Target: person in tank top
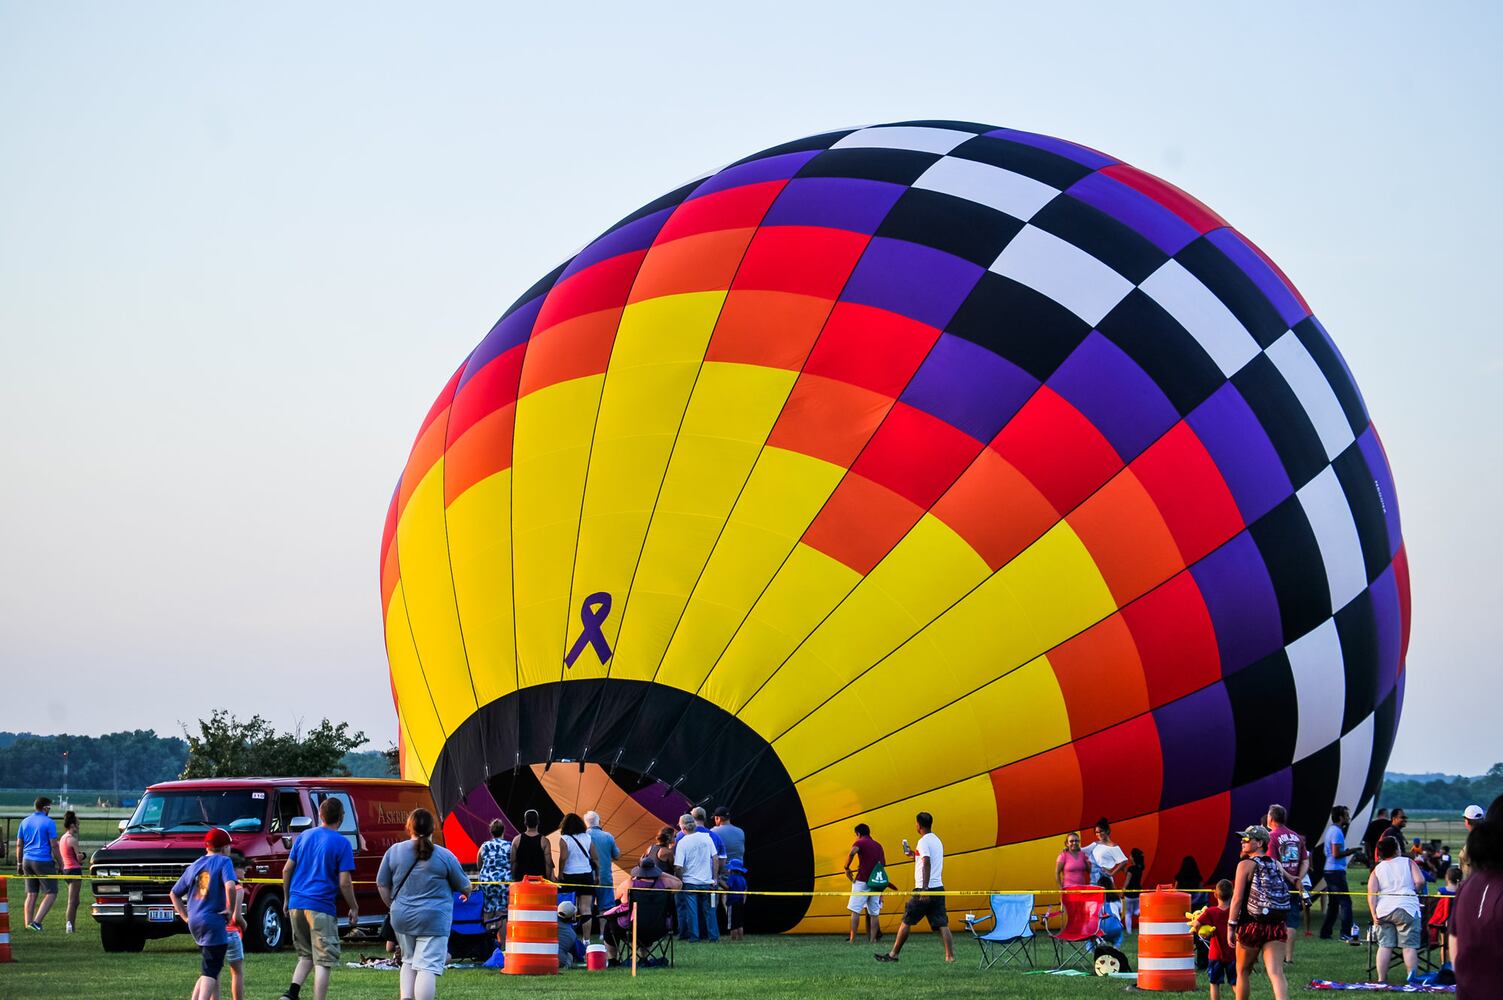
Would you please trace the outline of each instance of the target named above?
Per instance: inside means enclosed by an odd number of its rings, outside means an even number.
[[[58,843],[64,875],[78,876],[83,874],[86,860],[79,843],[79,821],[74,811],[68,809],[64,818],[64,832]],[[70,879],[67,883],[66,925],[65,930],[67,934],[75,933],[75,920],[79,906],[82,882],[78,879]]]
[[[512,848],[511,871],[513,881],[519,881],[530,875],[553,880],[553,868],[551,852],[548,848],[539,829],[540,821],[539,812],[530,808],[524,815],[524,831],[513,839]]]

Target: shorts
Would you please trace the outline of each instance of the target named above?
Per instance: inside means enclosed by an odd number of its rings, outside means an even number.
[[[1378,946],[1388,948],[1417,949],[1421,944],[1421,930],[1419,921],[1409,910],[1399,909],[1389,912],[1378,919]]]
[[[55,864],[52,860],[42,861],[26,859],[22,862],[23,873],[26,877],[26,893],[39,893],[46,895],[56,893],[56,880],[51,878],[37,877],[54,875],[58,872]]]
[[[401,950],[402,964],[418,971],[441,975],[445,972],[448,940],[447,936],[414,936],[397,932],[397,944]]]
[[[200,975],[212,979],[218,979],[222,971],[226,960],[227,944],[201,945],[201,956]]]
[[[744,915],[745,903],[728,903],[726,904],[727,914],[727,930],[738,930],[744,928]]]
[[[1135,890],[1132,894],[1124,894],[1124,903],[1125,911],[1128,916],[1135,917],[1139,915],[1141,902],[1138,894]]]
[[[1240,947],[1259,950],[1265,945],[1272,942],[1281,942],[1287,940],[1287,929],[1284,922],[1270,923],[1249,920],[1237,925],[1236,944]]]
[[[601,912],[613,908],[616,904],[615,894],[613,887],[602,886],[598,886],[595,891],[594,895],[596,912]]]
[[[560,874],[557,878],[557,884],[571,886],[594,890],[598,890],[594,875],[589,872],[570,874]]]
[[[1208,968],[1208,977],[1210,985],[1220,985],[1225,984],[1235,986],[1237,981],[1236,965],[1235,961],[1210,960]]]
[[[868,883],[861,881],[854,881],[852,885],[852,894],[849,899],[847,910],[858,915],[864,911],[873,916],[880,914],[882,907],[882,893],[875,893],[871,895],[860,895],[868,890]]]
[[[292,908],[289,913],[295,950],[300,959],[312,959],[317,966],[331,968],[338,964],[341,952],[338,923],[335,915],[319,911]]]
[[[242,936],[238,933],[231,931],[228,936],[228,943],[224,961],[229,963],[242,962],[244,958],[244,948]]]
[[[922,896],[915,894],[907,900],[901,922],[910,928],[926,917],[932,930],[936,930],[948,927],[949,923],[947,914],[945,897],[941,895],[926,894]],[[936,887],[930,890],[931,893],[943,893],[943,887]]]
[[[81,876],[84,870],[80,867],[74,867],[72,868],[65,868],[61,874],[68,876]]]
[[[1285,925],[1289,930],[1298,930],[1302,925],[1302,916],[1303,908],[1298,894],[1291,888],[1291,904],[1286,914]]]

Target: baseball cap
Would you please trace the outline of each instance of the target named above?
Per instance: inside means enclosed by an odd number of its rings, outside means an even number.
[[[1467,805],[1463,813],[1464,819],[1475,821],[1479,821],[1483,819],[1485,815],[1484,809],[1478,804]]]
[[[1242,839],[1247,839],[1258,840],[1268,844],[1270,838],[1270,833],[1267,827],[1260,825],[1252,825],[1234,835]]]
[[[577,908],[575,903],[569,900],[565,900],[558,905],[558,913],[559,917],[565,920],[575,920],[577,913]]]
[[[222,828],[215,827],[205,832],[204,843],[205,848],[216,850],[228,846],[232,843],[230,834]]]
[[[730,817],[730,812],[727,806],[721,805],[716,808],[713,813],[713,816],[728,818]]]

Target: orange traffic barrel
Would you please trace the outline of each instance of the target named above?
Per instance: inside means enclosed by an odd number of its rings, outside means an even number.
[[[11,950],[8,911],[8,885],[6,877],[0,876],[0,963],[9,963],[13,961]]]
[[[1196,990],[1195,949],[1187,915],[1190,903],[1190,894],[1174,890],[1173,886],[1161,886],[1155,891],[1140,896],[1140,915],[1138,945],[1138,989],[1177,992]]]
[[[529,875],[523,881],[511,883],[509,894],[505,956],[503,971],[508,974],[531,975],[557,975],[559,968],[557,886],[540,877]]]

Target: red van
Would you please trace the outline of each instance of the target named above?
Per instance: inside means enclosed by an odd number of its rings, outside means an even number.
[[[100,926],[102,945],[107,952],[141,951],[147,940],[187,932],[188,928],[174,913],[168,893],[189,864],[203,853],[204,832],[214,826],[230,832],[232,858],[245,865],[246,879],[279,879],[294,836],[315,825],[320,803],[328,798],[341,798],[346,809],[341,831],[350,840],[355,856],[355,889],[360,911],[360,928],[375,932],[386,912],[373,883],[385,849],[406,838],[405,823],[410,812],[419,807],[435,809],[427,785],[400,780],[351,778],[239,778],[164,782],[148,788],[131,818],[121,823],[122,836],[93,855],[90,872],[94,897],[92,914]],[[281,884],[247,884],[245,945],[248,950],[277,951],[286,945],[290,931],[284,916]],[[346,907],[341,898],[338,904],[342,926]]]

